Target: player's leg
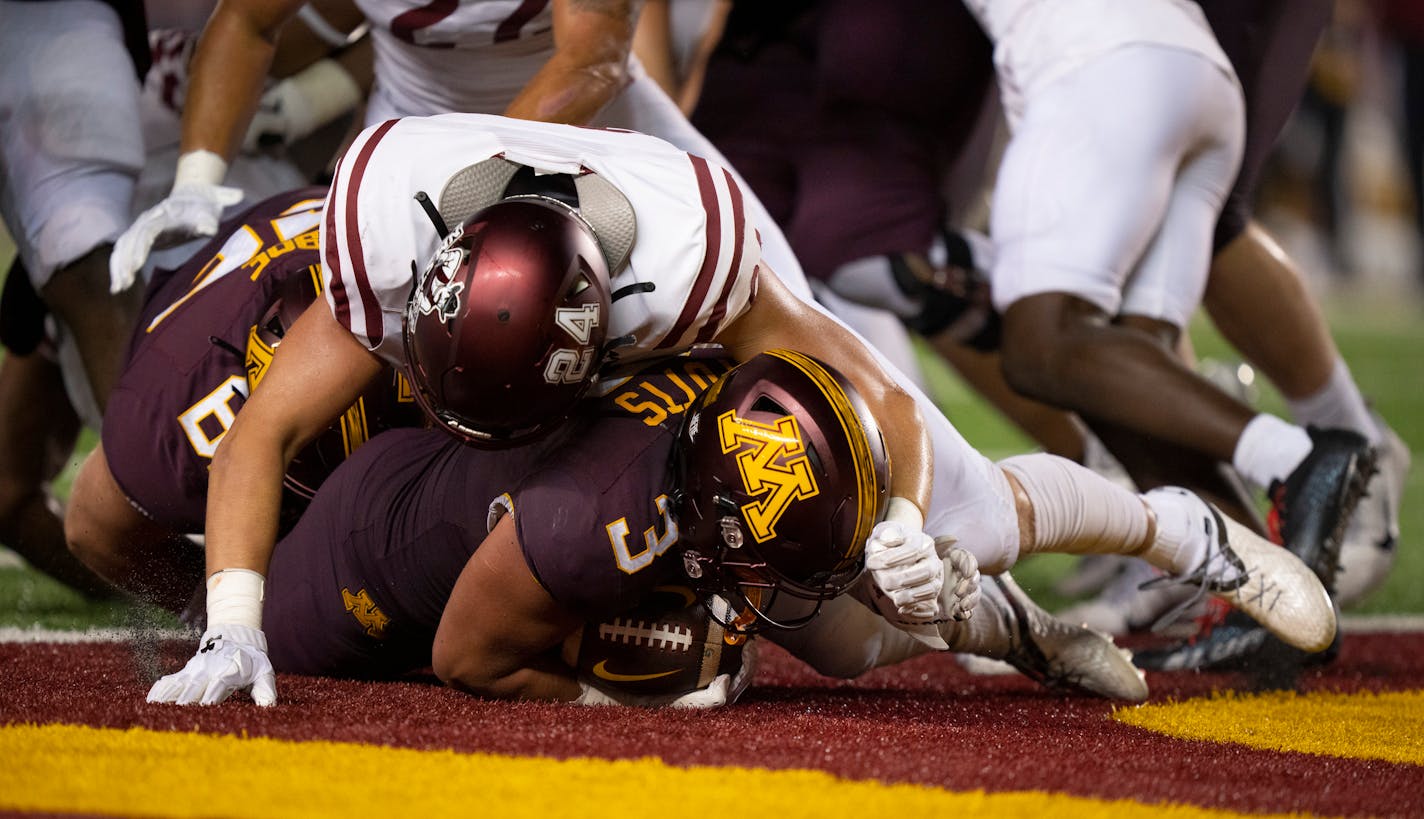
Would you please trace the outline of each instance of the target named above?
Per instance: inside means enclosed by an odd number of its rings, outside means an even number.
[[[89,454],[76,477],[64,523],[64,534],[74,555],[95,572],[131,594],[176,613],[184,612],[204,576],[204,556],[202,550],[189,539],[159,526],[139,512],[114,479],[101,444]]]
[[[6,3],[6,24],[0,27],[0,105],[12,112],[0,136],[0,204],[37,290],[77,344],[86,373],[101,408],[116,377],[136,306],[137,294],[121,300],[108,294],[108,246],[127,225],[135,179],[144,159],[138,112],[138,82],[132,60],[125,49],[121,22],[112,8],[96,0],[67,0],[41,4]]]
[[[1350,430],[1363,436],[1375,449],[1377,471],[1366,486],[1366,494],[1343,536],[1339,598],[1342,605],[1356,601],[1383,582],[1394,562],[1399,532],[1398,520],[1404,484],[1410,467],[1410,449],[1370,408],[1333,340],[1322,313],[1292,261],[1259,224],[1252,222],[1215,256],[1204,302],[1214,322],[1225,338],[1282,391],[1293,418],[1301,424]]]
[[[1116,647],[1105,635],[1058,620],[1030,600],[1006,573],[984,579],[984,594],[969,620],[944,622],[937,627],[949,650],[1007,662],[1015,669],[1046,686],[1079,690],[1109,698],[1140,702],[1148,693],[1142,674],[1131,664],[1130,653]],[[935,651],[931,646],[898,628],[847,594],[824,603],[815,619],[802,629],[769,632],[766,637],[825,676],[851,680],[873,669],[893,665]]]
[[[78,431],[78,420],[67,400],[58,367],[40,351],[20,356],[9,350],[0,364],[0,542],[17,552],[35,568],[90,597],[108,597],[115,589],[76,559],[66,546],[60,507],[45,489],[72,452]]]
[[[1239,131],[1229,124],[1240,121],[1240,99],[1230,82],[1205,60],[1161,49],[1141,47],[1121,50],[1073,73],[1036,96],[1006,154],[995,194],[993,234],[999,253],[993,272],[994,300],[1004,311],[1004,368],[1010,384],[1028,395],[1077,412],[1088,421],[1103,420],[1201,451],[1218,460],[1230,460],[1237,437],[1255,414],[1189,371],[1162,339],[1114,324],[1129,274],[1157,239],[1177,190],[1179,161],[1195,152],[1194,162],[1216,170],[1215,189],[1200,191],[1204,199],[1225,197],[1239,154]],[[1202,236],[1176,235],[1168,252],[1183,254],[1174,271],[1188,290],[1204,281],[1211,222]],[[1122,128],[1123,104],[1141,127]]]
[[[1184,582],[1240,608],[1281,639],[1305,651],[1323,651],[1335,636],[1335,615],[1324,585],[1301,560],[1233,521],[1187,490],[1168,486],[1138,496],[1067,460],[1049,454],[1012,457],[1000,464],[1007,476],[1018,517],[1020,554],[1048,552],[1076,554],[1112,553],[1136,555]]]

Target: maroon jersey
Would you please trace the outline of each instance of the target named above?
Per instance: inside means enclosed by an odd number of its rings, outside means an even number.
[[[249,379],[259,378],[272,354],[269,334],[258,328],[281,293],[290,293],[303,276],[310,284],[313,299],[321,284],[317,231],[325,189],[306,188],[274,196],[224,224],[215,238],[176,271],[157,271],[146,294],[144,308],[131,342],[125,369],[114,388],[106,412],[102,440],[111,473],[130,501],[146,516],[179,532],[203,532],[209,465],[218,444],[250,394]],[[339,421],[346,448],[358,447],[371,432],[363,403]],[[412,400],[405,416],[385,411],[381,422],[415,423],[420,416]],[[304,450],[306,465],[321,459]]]
[[[293,532],[279,543],[269,569],[264,617],[270,655],[279,672],[384,678],[426,667],[443,608],[463,567],[501,515],[512,513],[523,552],[532,574],[560,605],[589,619],[620,612],[681,570],[678,533],[670,500],[670,453],[684,409],[728,367],[717,360],[683,358],[657,363],[582,404],[578,417],[553,439],[509,450],[477,450],[435,430],[396,430],[376,437],[333,473]]]

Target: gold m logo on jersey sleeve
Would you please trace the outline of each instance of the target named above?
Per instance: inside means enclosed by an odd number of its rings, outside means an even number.
[[[383,637],[386,628],[390,622],[390,618],[382,612],[364,588],[354,595],[345,586],[341,591],[344,606],[365,629],[366,633],[371,637],[379,639]]]
[[[736,458],[745,490],[757,499],[741,508],[753,538],[758,542],[764,542],[775,535],[775,526],[792,502],[813,497],[819,493],[811,468],[799,425],[793,416],[784,416],[770,425],[739,418],[734,410],[729,410],[718,417],[717,427],[722,450],[726,454],[741,449]]]

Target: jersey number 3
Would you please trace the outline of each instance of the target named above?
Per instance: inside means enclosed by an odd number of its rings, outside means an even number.
[[[677,525],[671,514],[669,498],[665,495],[660,495],[653,501],[661,517],[664,529],[661,535],[657,533],[655,525],[644,530],[644,548],[635,554],[630,551],[628,540],[630,531],[626,518],[621,518],[605,526],[607,531],[617,564],[624,573],[632,574],[645,568],[677,542],[679,535]]]

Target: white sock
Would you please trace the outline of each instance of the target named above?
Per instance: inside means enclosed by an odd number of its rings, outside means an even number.
[[[1188,574],[1206,560],[1209,541],[1206,524],[1211,514],[1207,504],[1195,494],[1178,487],[1164,487],[1149,491],[1141,496],[1156,514],[1157,528],[1154,543],[1140,556],[1149,563],[1175,575]]]
[[[1245,479],[1260,488],[1268,488],[1273,480],[1284,481],[1309,453],[1313,445],[1306,430],[1272,415],[1261,413],[1251,420],[1241,434],[1232,457],[1232,464]]]
[[[1365,436],[1372,446],[1380,443],[1382,438],[1381,431],[1370,413],[1365,401],[1346,364],[1342,359],[1337,358],[1330,377],[1326,384],[1314,394],[1298,400],[1286,400],[1293,417],[1303,425],[1312,425],[1324,428],[1342,428],[1357,432]]]

